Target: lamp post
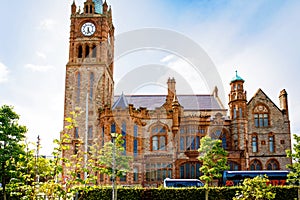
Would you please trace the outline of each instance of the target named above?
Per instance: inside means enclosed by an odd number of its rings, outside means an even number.
[[[117,200],[117,195],[116,182],[115,184],[116,179],[116,175],[115,171],[116,165],[116,145],[115,141],[117,137],[117,133],[111,133],[111,135],[113,142],[113,153],[112,157],[113,161],[112,172],[112,200]]]

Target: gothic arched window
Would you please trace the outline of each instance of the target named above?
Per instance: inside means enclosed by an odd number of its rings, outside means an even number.
[[[268,161],[266,165],[267,166],[267,170],[279,170],[279,162],[277,160],[273,159],[272,159]]]
[[[134,125],[134,134],[133,149],[134,156],[135,158],[138,154],[138,126],[136,125]]]
[[[95,45],[93,45],[92,50],[92,58],[96,58],[97,52],[97,46]]]
[[[251,160],[250,166],[250,170],[262,170],[262,165],[260,161],[256,159],[252,161]]]
[[[151,139],[152,151],[162,150],[166,150],[167,140],[167,133],[166,128],[160,125],[156,126],[151,129]]]
[[[122,130],[121,128],[123,141],[122,147],[123,145],[124,150],[123,154],[126,155],[126,124],[124,121],[122,124]]]
[[[88,58],[90,53],[90,47],[87,45],[86,44],[85,51],[85,57]]]
[[[240,169],[240,165],[237,163],[233,161],[228,161],[228,165],[229,165],[231,171],[238,171]]]
[[[78,58],[82,58],[83,54],[83,49],[81,45],[78,47]]]

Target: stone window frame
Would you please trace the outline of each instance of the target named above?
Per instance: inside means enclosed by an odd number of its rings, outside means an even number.
[[[266,162],[266,166],[265,166],[267,170],[280,170],[280,162],[276,159],[272,158],[270,159]],[[271,168],[269,168],[269,164],[271,164]],[[274,165],[277,165],[277,169],[276,166],[274,169]]]
[[[257,103],[259,104],[256,104],[253,110],[252,115],[253,113],[253,118],[254,126],[257,128],[266,128],[270,127],[270,121],[271,123],[270,116],[270,111],[269,107],[265,104],[261,103]],[[267,118],[267,122],[266,120]]]
[[[167,151],[168,131],[168,127],[162,124],[154,124],[150,129],[150,136],[151,134],[150,141],[150,147],[151,151],[155,151],[153,152],[160,151]],[[157,149],[152,148],[154,147],[153,143],[154,143],[153,139],[156,138],[157,138]],[[164,138],[164,144],[162,144],[163,140],[162,138]],[[162,131],[163,130],[165,131]]]
[[[276,148],[274,147],[276,147],[275,136],[273,133],[269,133],[268,136],[268,149],[270,153],[275,153],[276,152]],[[271,151],[271,137],[272,139],[272,145],[273,151]]]
[[[214,139],[218,139],[222,141],[222,147],[226,150],[228,150],[230,147],[229,141],[230,141],[229,131],[225,128],[214,128],[210,133],[210,137]],[[217,134],[215,133],[219,132],[221,133],[217,135]]]
[[[179,129],[179,151],[183,152],[188,151],[193,151],[197,150],[200,146],[200,142],[201,138],[205,136],[206,130],[207,129],[203,126],[201,126],[194,124],[188,124],[186,125],[181,125]],[[188,143],[191,143],[189,146]],[[189,139],[192,138],[191,140]]]
[[[251,136],[251,147],[252,151],[250,152],[254,153],[258,153],[259,152],[259,148],[258,143],[259,145],[258,134],[257,133],[253,133]],[[256,151],[254,151],[254,141],[256,144]],[[253,140],[255,137],[255,141]]]
[[[241,165],[239,163],[234,161],[228,160],[228,162],[227,163],[230,168],[229,170],[233,171],[237,171],[241,169]]]
[[[250,170],[263,170],[263,166],[261,161],[258,159],[254,159],[252,160],[251,161],[249,165],[250,167]],[[255,164],[254,169],[251,169],[251,167],[254,163]],[[260,166],[260,169],[257,169],[257,166]]]
[[[199,170],[201,167],[202,166],[200,162],[192,161],[186,161],[188,162],[181,163],[179,166],[179,177],[182,179],[196,179],[200,177],[201,176],[201,172]],[[198,169],[196,168],[199,167]]]
[[[154,182],[158,181],[160,182],[164,180],[166,178],[172,178],[173,170],[172,172],[173,167],[172,163],[161,161],[163,162],[154,162],[146,163],[146,177],[145,177],[147,182]]]

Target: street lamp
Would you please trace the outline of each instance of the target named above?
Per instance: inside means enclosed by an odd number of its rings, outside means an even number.
[[[116,145],[115,141],[117,137],[117,133],[111,133],[111,135],[113,142],[113,158],[112,175],[112,200],[117,200],[117,191],[115,182],[116,180],[116,175],[115,171],[116,165]]]

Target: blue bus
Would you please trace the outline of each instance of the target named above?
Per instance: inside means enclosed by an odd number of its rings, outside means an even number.
[[[224,171],[223,174],[222,181],[223,183],[222,184],[226,186],[232,186],[241,185],[244,179],[249,178],[253,178],[257,176],[267,176],[269,180],[269,184],[274,185],[286,185],[286,182],[287,176],[289,173],[289,171],[287,170],[258,170],[256,171]]]
[[[199,180],[197,179],[174,179],[166,178],[164,181],[164,187],[173,187],[177,188],[182,187],[201,187],[205,185]]]

